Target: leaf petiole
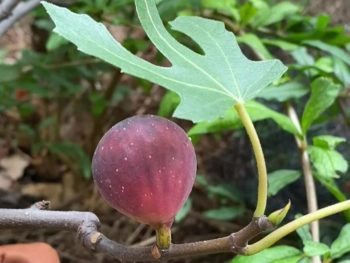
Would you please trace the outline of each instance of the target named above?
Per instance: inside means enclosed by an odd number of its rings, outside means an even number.
[[[239,103],[234,106],[239,115],[240,118],[245,128],[251,142],[255,157],[257,165],[258,175],[258,190],[257,203],[256,208],[254,213],[254,217],[260,217],[264,215],[266,207],[267,197],[267,185],[268,187],[267,178],[267,173],[265,160],[263,152],[259,138],[255,128],[251,119],[243,103]]]

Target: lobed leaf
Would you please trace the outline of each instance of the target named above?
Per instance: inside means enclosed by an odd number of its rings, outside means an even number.
[[[198,17],[179,17],[170,23],[172,29],[189,36],[202,48],[204,55],[195,52],[181,44],[167,32],[159,16],[154,0],[135,0],[136,8],[141,23],[148,36],[161,53],[170,61],[172,67],[163,67],[152,64],[132,54],[113,38],[104,25],[96,22],[86,15],[78,15],[64,8],[46,2],[42,3],[56,25],[54,31],[75,44],[81,51],[99,58],[122,69],[125,73],[151,81],[177,93],[181,98],[181,102],[174,114],[177,117],[191,120],[195,122],[214,119],[224,115],[227,110],[235,104],[245,102],[256,97],[262,89],[278,78],[286,71],[286,67],[278,60],[259,61],[259,62],[249,60],[242,53],[233,34],[225,30],[224,23]]]

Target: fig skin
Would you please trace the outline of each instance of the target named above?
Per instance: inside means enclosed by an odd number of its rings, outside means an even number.
[[[176,214],[188,197],[194,184],[197,163],[194,148],[186,133],[176,124],[164,118],[151,115],[136,116],[123,120],[112,127],[101,139],[94,153],[92,164],[93,177],[101,195],[111,206],[120,212],[142,223],[148,224],[157,229],[163,225],[171,225]]]

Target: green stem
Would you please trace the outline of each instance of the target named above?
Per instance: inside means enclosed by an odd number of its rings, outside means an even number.
[[[254,217],[260,217],[264,215],[266,206],[267,198],[267,173],[264,155],[263,152],[258,135],[252,122],[243,104],[239,103],[235,105],[235,107],[245,128],[251,142],[255,157],[257,165],[258,175],[258,192],[256,209],[254,213]]]
[[[348,201],[341,202],[324,208],[312,213],[303,216],[298,218],[287,224],[277,229],[259,241],[253,244],[246,247],[244,254],[249,255],[255,254],[271,246],[278,241],[287,235],[299,228],[314,221],[319,220],[325,217],[341,212],[345,210],[350,209],[350,200],[346,200]]]
[[[171,241],[171,229],[168,224],[164,224],[157,228],[156,231],[156,244],[159,249],[167,249],[170,247]]]

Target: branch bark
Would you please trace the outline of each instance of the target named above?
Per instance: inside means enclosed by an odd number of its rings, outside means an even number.
[[[23,2],[17,3],[20,1],[18,0],[4,0],[0,5],[0,37],[6,33],[8,29],[10,29],[12,26],[14,24],[23,17],[39,5],[42,0],[30,0]],[[69,4],[69,2],[63,1],[58,1],[58,4],[63,5]],[[56,2],[53,0],[46,0],[49,2]]]
[[[12,14],[12,11],[15,7],[18,4],[19,0],[3,0],[0,4],[0,21],[4,20]]]
[[[47,202],[42,202],[27,209],[0,209],[0,229],[16,228],[17,229],[49,229],[73,231],[77,233],[78,239],[85,248],[105,253],[123,262],[146,261],[158,261],[170,259],[186,258],[196,256],[218,253],[242,253],[249,240],[264,231],[273,228],[266,217],[254,218],[251,223],[239,231],[228,236],[215,239],[183,244],[172,244],[169,249],[163,250],[159,250],[154,246],[128,246],[120,244],[109,239],[98,231],[100,224],[99,220],[96,215],[90,212],[62,211],[51,211],[41,210],[47,208]]]
[[[13,9],[12,14],[2,21],[0,23],[0,37],[5,34],[6,31],[16,22],[23,17],[40,4],[41,0],[28,0],[30,1],[20,3]]]
[[[307,199],[308,213],[315,213],[318,209],[318,203],[315,183],[310,162],[309,155],[307,151],[307,143],[306,138],[300,139],[299,137],[295,136],[296,143],[298,147],[300,152],[302,168],[304,177],[304,181],[306,194]],[[297,129],[302,133],[300,122],[295,110],[289,103],[287,106],[288,115]],[[311,233],[313,241],[318,242],[320,241],[319,225],[319,221],[313,221],[310,225]],[[312,258],[312,263],[321,263],[320,257],[316,256]]]

